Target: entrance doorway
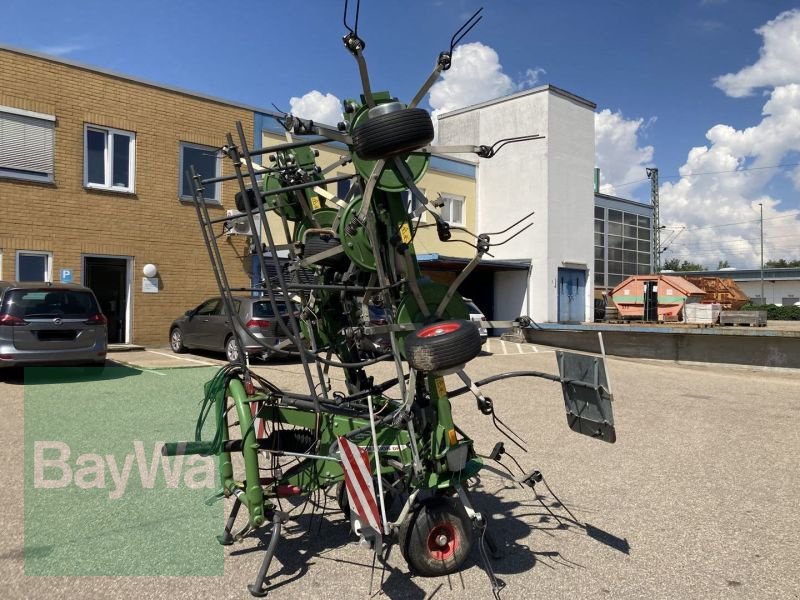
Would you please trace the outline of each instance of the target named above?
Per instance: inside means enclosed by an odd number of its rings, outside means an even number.
[[[585,321],[585,308],[586,300],[585,295],[586,273],[584,270],[564,268],[558,268],[558,318],[559,322],[570,322],[579,323]]]
[[[658,280],[648,280],[643,282],[643,321],[648,322],[658,322]]]
[[[92,289],[96,296],[102,311],[108,321],[108,343],[126,343],[128,336],[128,322],[129,260],[125,258],[85,256],[83,267],[83,284]]]

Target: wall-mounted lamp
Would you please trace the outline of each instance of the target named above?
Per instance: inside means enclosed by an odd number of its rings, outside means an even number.
[[[145,264],[142,271],[144,276],[150,278],[154,277],[158,274],[158,270],[157,266],[151,263]]]

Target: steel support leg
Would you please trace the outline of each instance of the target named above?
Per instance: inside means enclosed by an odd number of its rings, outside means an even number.
[[[263,560],[256,577],[254,584],[248,585],[248,589],[253,596],[258,597],[263,597],[267,595],[268,589],[266,585],[266,579],[268,570],[280,537],[281,530],[284,517],[277,512],[274,513],[272,527],[270,533],[270,540]]]
[[[237,497],[231,510],[222,535],[217,537],[218,540],[221,545],[231,545],[235,542],[234,537],[231,533],[241,505],[241,500]]]

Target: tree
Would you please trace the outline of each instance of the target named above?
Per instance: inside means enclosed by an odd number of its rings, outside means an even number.
[[[770,268],[795,268],[800,267],[800,260],[787,260],[782,258],[775,260],[769,260],[764,263],[764,266]]]
[[[665,261],[662,270],[683,271],[703,271],[707,270],[705,266],[697,263],[693,263],[685,260],[682,263],[676,258]]]
[[[730,268],[731,266],[727,260],[719,260],[717,269]]]

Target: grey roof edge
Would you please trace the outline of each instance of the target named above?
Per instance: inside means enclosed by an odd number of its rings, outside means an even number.
[[[761,268],[735,268],[730,270],[719,270],[719,269],[700,271],[677,271],[667,274],[681,276],[685,275],[694,276],[705,276],[747,280],[760,280]],[[764,277],[765,281],[776,279],[784,280],[787,279],[800,279],[800,268],[794,267],[764,267]]]
[[[59,57],[31,50],[21,48],[0,43],[0,50],[23,55],[95,73],[138,84],[156,88],[182,95],[263,114],[269,116],[281,116],[272,109],[266,109],[220,97],[204,94],[194,91],[133,76]]]
[[[600,192],[595,192],[595,198],[606,199],[615,202],[619,202],[634,205],[638,207],[646,208],[652,210],[653,206],[649,203],[640,202],[635,200],[620,197],[602,193]]]
[[[465,113],[478,109],[513,100],[522,97],[538,93],[549,92],[580,104],[594,111],[597,107],[596,103],[558,87],[550,84],[544,85],[497,98],[438,115],[439,120]]]

